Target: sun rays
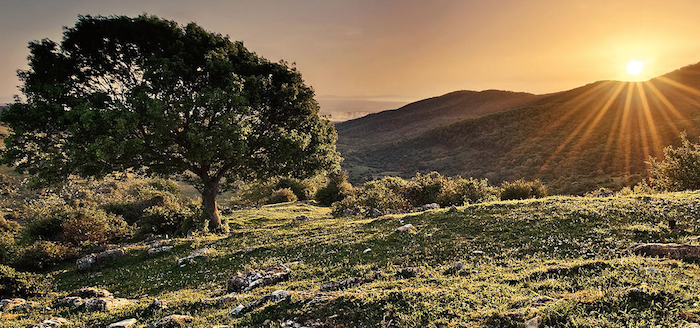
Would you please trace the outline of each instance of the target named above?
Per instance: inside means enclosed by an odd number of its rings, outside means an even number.
[[[602,140],[597,144],[604,144],[600,152],[598,170],[607,170],[611,166],[621,167],[625,174],[637,173],[639,165],[637,157],[642,156],[644,160],[662,155],[662,151],[671,136],[677,136],[682,131],[695,128],[688,121],[688,114],[700,111],[700,90],[668,77],[662,76],[651,80],[642,82],[630,82],[608,81],[598,83],[560,103],[560,116],[551,124],[539,131],[536,138],[557,138],[561,140],[558,144],[542,162],[539,173],[547,171],[565,173],[586,174],[591,172],[572,172],[576,167],[574,162],[580,152],[590,151],[596,140]],[[524,142],[517,149],[524,151],[532,147]],[[682,110],[675,104],[682,98],[685,106]],[[557,135],[558,131],[569,131],[562,135]]]

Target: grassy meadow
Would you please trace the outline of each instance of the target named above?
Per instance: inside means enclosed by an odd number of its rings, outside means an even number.
[[[138,318],[137,327],[144,327],[169,314],[187,314],[195,317],[194,327],[225,325],[232,327],[278,327],[290,320],[311,327],[524,327],[527,320],[539,316],[543,327],[696,327],[700,320],[700,262],[637,257],[628,252],[629,245],[639,242],[669,242],[697,244],[700,198],[698,191],[602,198],[568,197],[559,196],[533,200],[491,202],[413,214],[391,215],[375,218],[330,216],[330,209],[299,202],[263,206],[255,209],[239,210],[225,216],[231,231],[228,236],[204,235],[173,240],[173,252],[148,255],[143,245],[133,244],[124,257],[97,265],[85,271],[77,271],[73,263],[66,263],[47,272],[54,278],[54,293],[34,300],[40,303],[33,309],[4,313],[0,327],[21,327],[56,315],[72,321],[70,327],[102,327],[125,318]],[[215,305],[201,301],[226,294],[226,281],[240,271],[261,269],[281,263],[291,269],[291,279],[235,295],[234,303]],[[137,300],[127,307],[110,312],[94,312],[57,306],[54,301],[74,290],[89,286],[106,288],[117,296]],[[239,316],[228,314],[238,304],[245,305],[280,288],[291,292],[291,297],[278,303],[270,303]],[[325,282],[377,276],[370,282],[343,290],[322,292],[319,287]],[[216,250],[182,268],[175,261],[205,246]],[[154,311],[148,307],[154,298],[169,301],[169,308]],[[681,230],[669,230],[667,219],[677,218]],[[399,232],[395,229],[408,223],[416,227],[413,231]],[[455,261],[464,264],[459,269],[453,268]],[[303,214],[309,220],[294,220]]]

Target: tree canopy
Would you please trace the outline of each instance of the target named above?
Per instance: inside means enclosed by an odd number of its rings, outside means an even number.
[[[320,169],[327,169],[338,166],[339,156],[335,149],[336,133],[332,125],[318,116],[319,108],[312,89],[304,84],[301,74],[286,62],[273,63],[246,49],[241,42],[231,41],[228,37],[207,31],[194,23],[183,26],[154,16],[143,15],[135,18],[121,16],[101,17],[81,16],[74,27],[66,28],[61,44],[47,39],[30,42],[29,69],[18,72],[25,100],[18,99],[0,117],[11,127],[11,134],[6,140],[3,161],[37,177],[45,184],[60,181],[71,175],[102,177],[114,172],[136,169],[148,174],[191,176],[201,193],[211,229],[220,229],[221,225],[217,210],[216,196],[227,183],[283,175],[308,176]]]

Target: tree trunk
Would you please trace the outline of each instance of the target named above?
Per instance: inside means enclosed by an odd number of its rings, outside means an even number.
[[[219,187],[218,182],[206,182],[204,188],[202,195],[202,201],[205,212],[209,220],[209,231],[214,233],[222,231],[222,225],[218,210],[217,198],[219,191]]]

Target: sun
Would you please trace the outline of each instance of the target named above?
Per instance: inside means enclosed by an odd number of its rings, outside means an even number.
[[[636,60],[632,60],[634,61],[630,61],[627,65],[627,72],[632,75],[638,75],[642,72],[644,67],[644,63],[640,61]]]

